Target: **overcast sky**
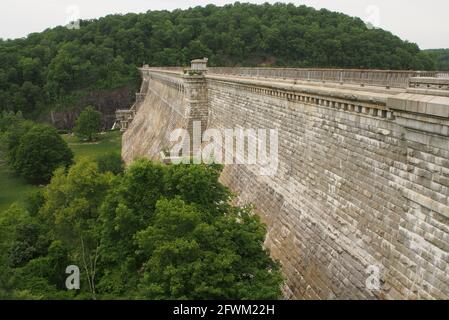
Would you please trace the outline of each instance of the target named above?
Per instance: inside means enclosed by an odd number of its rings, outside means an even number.
[[[306,0],[278,1],[259,1],[243,0],[242,2],[262,3],[267,2],[288,2],[298,4],[305,4],[317,8],[326,8],[330,10],[342,12],[353,16],[357,16],[377,26],[390,31],[404,39],[417,43],[422,49],[435,48],[449,48],[449,0]],[[23,37],[32,32],[38,32],[50,27],[65,25],[70,21],[79,18],[95,18],[114,13],[143,12],[150,10],[185,8],[212,3],[218,5],[235,2],[223,0],[117,0],[0,0],[0,38],[12,38]]]

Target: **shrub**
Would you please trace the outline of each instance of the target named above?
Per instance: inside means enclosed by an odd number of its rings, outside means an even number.
[[[67,167],[73,162],[73,154],[65,141],[60,136],[54,128],[43,125],[35,125],[20,138],[20,142],[15,154],[14,160],[12,164],[14,169],[21,175],[29,180],[36,182],[46,182],[50,181],[53,171],[59,167],[63,166]]]
[[[121,155],[115,152],[111,152],[100,156],[95,160],[98,164],[99,170],[103,173],[110,172],[117,175],[123,173],[124,169],[124,163],[121,157]]]

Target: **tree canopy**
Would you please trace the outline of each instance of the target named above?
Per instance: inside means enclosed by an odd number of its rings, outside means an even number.
[[[59,167],[67,167],[71,165],[73,160],[73,154],[67,144],[58,133],[56,129],[50,126],[34,123],[30,121],[25,121],[20,113],[15,114],[4,112],[0,116],[0,154],[18,174],[32,182],[43,183],[49,182],[54,171]]]
[[[442,71],[449,71],[449,49],[430,49],[424,51],[429,54],[434,60],[435,61],[436,69]]]
[[[79,137],[87,139],[88,141],[92,141],[95,137],[97,133],[101,130],[102,124],[102,117],[101,113],[95,110],[92,106],[87,106],[81,113],[76,121],[74,132]]]
[[[136,67],[146,63],[152,66],[187,66],[191,59],[207,56],[211,66],[268,66],[402,69],[433,69],[434,61],[415,44],[404,41],[387,31],[367,27],[361,19],[338,13],[290,4],[256,4],[237,3],[221,7],[210,5],[183,10],[165,11],[151,11],[141,14],[111,15],[98,19],[81,21],[79,29],[55,28],[32,34],[26,38],[11,40],[0,40],[0,110],[21,111],[28,118],[53,110],[69,108],[92,92],[126,86],[133,90],[137,89],[140,79]]]
[[[278,263],[271,259],[268,251],[263,246],[266,230],[250,207],[239,207],[229,204],[233,194],[217,180],[223,167],[216,165],[162,165],[139,159],[118,177],[110,172],[102,173],[97,164],[82,158],[67,171],[63,167],[56,170],[50,184],[29,198],[26,206],[14,205],[0,216],[0,298],[55,299],[279,299],[283,280]],[[69,291],[65,288],[66,268],[70,265],[77,265],[82,273],[80,290]]]

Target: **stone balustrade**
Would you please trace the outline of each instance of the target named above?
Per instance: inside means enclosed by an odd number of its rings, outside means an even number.
[[[236,67],[207,67],[208,74],[217,74],[247,77],[274,78],[281,79],[290,79],[325,82],[331,82],[349,84],[356,84],[364,86],[378,86],[396,88],[408,88],[410,78],[419,78],[423,77],[430,78],[449,78],[449,72],[427,71],[412,71],[390,70],[347,69],[330,69],[308,68],[258,68]],[[187,69],[180,67],[147,67],[148,70],[155,70],[175,72],[180,73]]]

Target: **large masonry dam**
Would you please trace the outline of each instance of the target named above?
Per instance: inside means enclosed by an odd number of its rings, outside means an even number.
[[[236,202],[241,205],[251,203],[267,226],[268,232],[265,245],[270,249],[272,256],[280,261],[286,278],[284,293],[285,299],[449,299],[449,78],[437,73],[349,70],[210,68],[206,71],[199,61],[186,71],[179,68],[141,68],[143,80],[141,91],[131,109],[117,111],[118,123],[124,131],[122,156],[128,164],[139,156],[164,161],[164,150],[171,149],[170,132],[181,127],[191,131],[193,121],[200,121],[203,129],[241,128],[246,129],[273,128],[278,130],[278,171],[273,175],[261,175],[258,165],[231,164],[225,166],[220,180],[238,195]]]

